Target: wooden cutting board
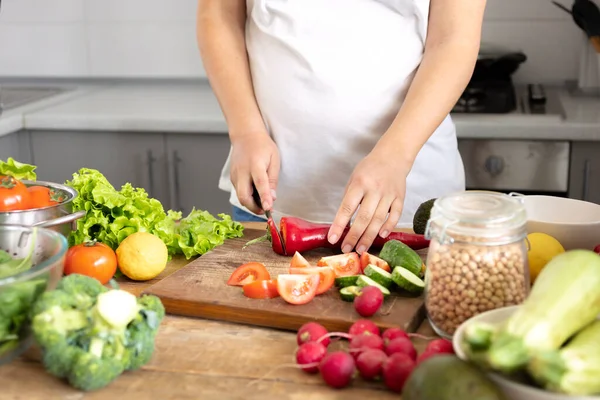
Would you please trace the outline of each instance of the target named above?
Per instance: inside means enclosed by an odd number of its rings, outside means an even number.
[[[287,273],[291,257],[280,256],[273,252],[268,242],[260,243],[241,249],[247,241],[263,235],[266,231],[246,228],[244,232],[244,237],[227,240],[224,244],[205,254],[159,282],[147,288],[143,293],[156,295],[161,299],[168,313],[185,316],[196,317],[290,330],[296,330],[306,322],[317,321],[329,330],[346,331],[354,321],[361,318],[354,309],[352,303],[342,301],[336,288],[314,298],[310,303],[302,305],[293,305],[286,303],[281,297],[265,300],[251,299],[244,296],[240,287],[227,286],[226,282],[234,269],[245,263],[254,261],[264,263],[273,278],[282,273]],[[422,297],[409,297],[393,293],[385,302],[377,314],[370,319],[383,329],[390,327],[400,327],[412,333],[419,327],[425,316]],[[337,253],[330,249],[320,249],[302,254],[308,261],[316,264],[320,257]],[[425,257],[426,250],[422,250],[420,256]]]

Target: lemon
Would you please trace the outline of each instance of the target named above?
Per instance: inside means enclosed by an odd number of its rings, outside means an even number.
[[[130,235],[121,242],[116,251],[117,259],[119,268],[124,275],[133,280],[140,281],[144,281],[152,279],[159,275],[165,269],[168,259],[168,251],[166,246],[163,241],[156,236],[146,232],[137,232]]]
[[[552,258],[561,253],[565,252],[565,249],[559,241],[550,235],[543,233],[532,233],[527,236],[529,243],[528,258],[530,274],[530,280],[532,284],[545,266]]]

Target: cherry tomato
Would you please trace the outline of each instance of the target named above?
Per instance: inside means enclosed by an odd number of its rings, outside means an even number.
[[[298,252],[295,252],[295,253],[292,258],[290,264],[290,268],[301,268],[310,267],[310,263]]]
[[[350,253],[323,257],[318,261],[317,266],[329,266],[333,268],[335,272],[336,277],[351,276],[360,274],[361,270],[360,260],[358,255],[355,251]]]
[[[277,280],[260,280],[244,285],[242,289],[245,296],[250,298],[257,299],[268,299],[278,297],[279,295],[277,288]]]
[[[251,283],[255,281],[266,280],[270,280],[270,275],[266,268],[264,264],[257,262],[251,262],[242,265],[235,269],[228,281],[227,284],[231,286],[243,286],[247,284]]]
[[[0,212],[23,210],[28,208],[29,200],[29,193],[26,186],[20,181],[10,176],[0,175]]]
[[[277,278],[277,282],[278,292],[283,299],[290,304],[299,305],[308,303],[315,297],[317,289],[319,285],[319,275],[315,274],[280,274]]]
[[[316,295],[322,294],[330,289],[334,285],[335,279],[335,273],[332,267],[306,267],[304,268],[290,268],[289,271],[290,274],[315,274],[319,276],[319,284],[316,291]]]
[[[108,283],[115,273],[117,269],[117,258],[115,252],[108,246],[102,243],[92,241],[73,246],[67,251],[64,268],[64,275],[77,274],[81,274],[95,278],[103,284]]]
[[[46,207],[58,204],[65,200],[65,196],[61,193],[50,188],[42,186],[31,186],[27,189],[29,193],[29,208],[33,209]]]

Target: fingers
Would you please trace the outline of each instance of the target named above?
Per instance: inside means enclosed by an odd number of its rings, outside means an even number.
[[[273,200],[271,192],[271,188],[268,174],[267,169],[259,165],[254,167],[251,172],[251,178],[255,185],[260,197],[262,204],[258,205],[264,210],[270,210],[272,206]]]
[[[383,197],[380,201],[371,218],[370,222],[360,237],[356,249],[357,253],[362,254],[363,252],[368,250],[379,233],[380,230],[386,221],[390,208],[394,201],[393,197]]]
[[[392,203],[389,209],[389,215],[386,221],[381,228],[379,235],[385,239],[396,226],[402,214],[403,206],[403,202],[401,198],[396,198]]]
[[[239,173],[239,171],[236,175],[236,181],[233,181],[236,191],[238,199],[242,205],[248,209],[252,212],[256,214],[262,214],[263,210],[255,204],[252,194],[253,193],[252,180],[252,176],[248,173]]]
[[[274,153],[271,158],[271,161],[267,169],[268,178],[269,180],[269,184],[271,191],[272,200],[275,201],[277,197],[276,192],[279,174],[280,168],[280,159],[278,153]]]
[[[351,186],[345,194],[340,207],[329,230],[328,237],[328,241],[332,244],[336,243],[342,235],[347,226],[359,205],[363,197],[363,193],[362,190],[356,189]],[[377,204],[372,208],[374,209]],[[347,243],[348,239],[344,242]]]
[[[365,231],[371,222],[380,201],[379,195],[369,194],[363,200],[360,204],[360,207],[350,229],[345,237],[341,247],[343,253],[348,253],[354,248]]]

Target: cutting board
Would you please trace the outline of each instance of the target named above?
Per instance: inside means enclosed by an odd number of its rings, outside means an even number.
[[[296,330],[306,322],[316,321],[325,326],[328,330],[347,331],[353,322],[361,318],[354,309],[352,303],[342,301],[335,287],[304,305],[294,305],[286,303],[281,297],[263,300],[246,298],[241,288],[225,285],[228,278],[237,267],[247,262],[263,262],[273,278],[282,273],[287,273],[291,257],[281,256],[274,253],[268,242],[258,243],[243,249],[243,245],[248,241],[263,235],[266,231],[246,228],[243,237],[226,240],[224,244],[205,254],[159,282],[147,288],[143,293],[156,295],[161,299],[168,313],[178,315],[211,319],[289,330]],[[405,296],[394,293],[387,298],[377,314],[370,319],[383,329],[390,327],[399,327],[413,333],[419,327],[425,316],[422,296],[414,297]],[[302,254],[308,261],[316,264],[320,257],[337,253],[330,249],[319,249]],[[420,256],[425,257],[426,250],[422,250]]]

